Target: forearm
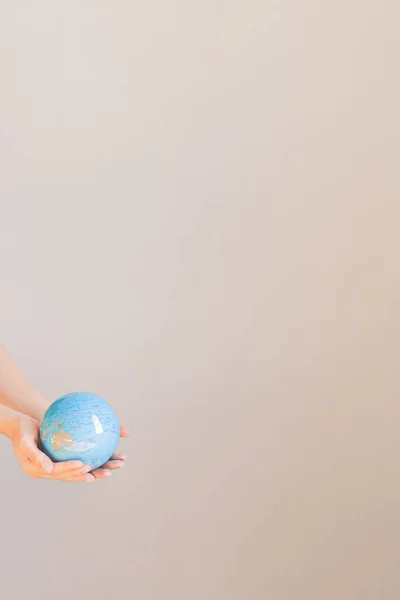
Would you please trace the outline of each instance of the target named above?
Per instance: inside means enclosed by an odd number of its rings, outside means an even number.
[[[37,420],[40,421],[49,404],[48,400],[31,384],[25,376],[20,368],[4,348],[0,345],[0,404],[19,413],[27,414]]]
[[[12,439],[17,428],[21,418],[23,418],[21,414],[10,408],[5,406],[0,406],[0,434]]]

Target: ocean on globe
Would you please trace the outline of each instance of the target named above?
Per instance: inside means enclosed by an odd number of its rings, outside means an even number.
[[[78,460],[95,468],[99,467],[109,460],[118,445],[120,434],[120,429],[118,419],[112,408],[105,400],[94,394],[78,392],[65,395],[54,402],[47,410],[41,423],[40,436],[44,452],[55,462],[74,460]]]

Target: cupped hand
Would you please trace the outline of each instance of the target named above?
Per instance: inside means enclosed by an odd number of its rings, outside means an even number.
[[[74,482],[92,482],[97,479],[107,477],[111,475],[113,470],[121,468],[124,464],[125,456],[118,453],[113,455],[108,462],[104,464],[101,468],[93,470],[90,465],[86,465],[80,461],[67,461],[55,463],[43,452],[39,449],[40,437],[40,427],[37,421],[30,417],[23,415],[16,424],[12,439],[13,448],[22,470],[26,475],[34,479],[40,479],[40,478]],[[129,431],[125,428],[121,426],[120,437],[125,437],[129,435]]]

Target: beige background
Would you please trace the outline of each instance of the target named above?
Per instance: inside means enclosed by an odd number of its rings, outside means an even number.
[[[8,2],[0,1],[0,150],[1,340],[49,399],[80,388],[99,393],[112,402],[134,435],[124,444],[130,459],[125,471],[96,485],[60,485],[23,479],[5,439],[1,444],[1,598],[50,600],[131,598],[142,600],[396,600],[400,595],[399,443],[399,215],[399,3],[394,0],[283,1],[249,0],[164,1],[142,2],[90,0]]]

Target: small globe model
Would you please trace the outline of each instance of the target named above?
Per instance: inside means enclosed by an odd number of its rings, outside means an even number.
[[[44,452],[55,462],[71,460],[79,460],[95,469],[107,462],[114,452],[119,442],[120,430],[118,419],[110,405],[100,397],[90,393],[72,393],[62,397],[54,402],[47,410],[41,423],[40,436]]]

